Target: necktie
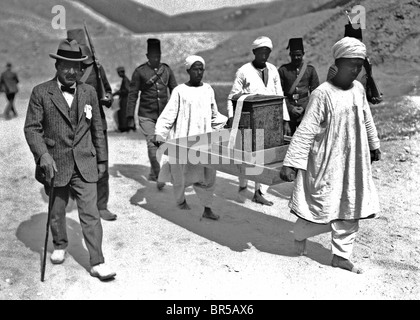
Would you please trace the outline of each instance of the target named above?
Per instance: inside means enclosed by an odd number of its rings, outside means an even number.
[[[63,92],[67,92],[71,94],[74,94],[75,92],[75,88],[70,87],[66,86],[61,86],[61,91]]]

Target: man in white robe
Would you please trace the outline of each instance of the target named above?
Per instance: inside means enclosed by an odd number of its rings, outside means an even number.
[[[290,181],[296,180],[292,196],[289,205],[291,212],[298,216],[294,229],[295,244],[300,254],[306,254],[306,239],[321,233],[332,232],[332,266],[341,268],[362,274],[362,269],[354,266],[349,260],[357,233],[360,219],[372,218],[380,212],[378,196],[373,180],[371,162],[380,160],[380,142],[363,86],[356,79],[362,67],[366,54],[366,46],[361,42],[353,38],[345,37],[333,46],[333,54],[338,71],[334,78],[320,85],[312,94],[303,120],[293,137],[284,161],[280,175],[283,180]]]
[[[271,95],[284,96],[280,78],[277,68],[272,64],[267,61],[273,48],[272,40],[267,37],[262,36],[255,39],[252,45],[252,51],[255,57],[252,62],[247,63],[238,69],[231,91],[228,97],[227,104],[228,115],[229,119],[228,124],[229,128],[233,120],[234,113],[232,99],[236,94],[250,94]],[[263,195],[268,191],[268,186],[259,183],[255,183],[255,192],[252,201],[264,205],[272,206],[274,202],[266,200]],[[291,135],[289,124],[290,119],[285,100],[283,100],[284,135]],[[247,178],[239,177],[239,192],[246,190],[248,183]]]
[[[169,101],[156,123],[154,143],[159,145],[165,140],[185,137],[212,132],[214,130],[221,129],[226,124],[227,118],[218,112],[214,91],[210,85],[202,82],[205,69],[205,62],[203,58],[199,56],[191,56],[186,59],[186,67],[190,77],[188,82],[177,86],[173,91]],[[198,165],[188,164],[174,164],[170,162],[166,162],[162,166],[159,176],[158,181],[163,182],[172,182],[174,195],[179,208],[183,210],[190,210],[185,197],[185,188],[192,185],[204,208],[203,217],[214,220],[218,220],[219,216],[214,213],[211,209],[215,186],[216,170]]]

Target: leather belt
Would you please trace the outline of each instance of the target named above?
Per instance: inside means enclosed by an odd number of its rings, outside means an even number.
[[[293,94],[288,96],[289,100],[297,101],[301,99],[305,98],[309,96],[309,92],[305,92],[307,93],[299,94]]]

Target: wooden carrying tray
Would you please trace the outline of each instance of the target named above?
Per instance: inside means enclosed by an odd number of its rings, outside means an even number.
[[[276,96],[263,96],[259,95],[243,97],[241,102],[234,101],[235,113],[232,128],[210,133],[169,140],[162,146],[164,153],[169,156],[170,163],[188,163],[205,166],[225,173],[243,177],[249,180],[269,185],[273,185],[285,182],[280,177],[280,171],[288,146],[283,143],[289,139],[283,136],[283,129],[282,112],[283,98]],[[261,114],[267,117],[265,112],[261,112],[264,108],[268,108],[272,126],[273,119],[281,119],[277,129],[277,137],[272,128],[261,133],[257,131],[257,127],[253,124],[258,123],[264,125],[264,119],[255,119]],[[282,145],[270,148],[258,150],[258,140],[266,137],[269,136],[269,143],[280,140]],[[251,127],[242,126],[242,129],[238,129],[241,118],[243,105],[250,114],[250,118],[246,121]],[[251,129],[244,133],[243,129]],[[264,146],[268,145],[264,141]]]

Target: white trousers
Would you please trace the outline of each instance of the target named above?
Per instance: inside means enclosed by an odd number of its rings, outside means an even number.
[[[185,188],[186,188],[192,185],[195,192],[201,203],[204,207],[211,207],[214,198],[214,194],[216,183],[216,170],[191,164],[178,164],[172,165],[171,163],[170,168],[172,177],[173,191],[175,199],[178,205],[182,204],[185,200]]]
[[[355,239],[359,228],[359,220],[337,220],[333,221],[328,224],[317,224],[298,218],[294,226],[294,236],[296,240],[301,241],[314,236],[324,233],[331,232],[332,253],[345,259],[349,259],[352,253]]]

